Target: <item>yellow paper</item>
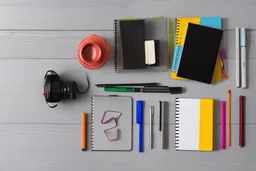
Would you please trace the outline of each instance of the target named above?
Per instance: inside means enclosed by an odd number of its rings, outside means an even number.
[[[214,109],[214,100],[212,99],[200,99],[200,104],[199,123],[199,150],[202,151],[212,151],[213,149],[213,127]]]
[[[199,24],[200,24],[200,18],[178,18],[176,22],[177,22],[176,25],[176,34],[175,45],[178,46],[183,46],[184,42],[187,29],[188,23]]]

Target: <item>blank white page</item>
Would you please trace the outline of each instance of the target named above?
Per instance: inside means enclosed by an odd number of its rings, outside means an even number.
[[[200,103],[200,99],[193,99],[177,98],[176,101],[176,117],[179,117],[176,121],[176,126],[179,128],[176,128],[176,133],[178,137],[176,139],[176,149],[179,150],[198,150],[199,144],[199,121]]]

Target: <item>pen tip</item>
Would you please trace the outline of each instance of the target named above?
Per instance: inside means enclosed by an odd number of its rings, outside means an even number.
[[[231,90],[229,90],[228,93],[231,93]]]

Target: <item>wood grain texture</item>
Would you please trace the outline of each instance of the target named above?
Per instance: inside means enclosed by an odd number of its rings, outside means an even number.
[[[62,59],[73,59],[77,58],[76,52],[79,42],[84,38],[92,34],[96,34],[106,39],[109,44],[111,48],[111,58],[113,58],[114,50],[114,31],[50,31],[0,31],[0,48],[1,52],[0,57],[2,59]],[[235,31],[224,31],[224,33],[221,48],[224,48],[226,52],[228,58],[235,59]],[[256,46],[256,31],[248,30],[247,34],[248,40],[248,46],[247,48],[248,58],[256,58],[256,49],[252,47]]]
[[[256,25],[250,18],[254,16],[254,12],[256,9],[256,2],[252,0],[214,0],[195,0],[191,1],[185,0],[107,0],[87,0],[89,1],[79,0],[72,1],[66,0],[47,0],[43,1],[39,0],[11,0],[0,0],[0,29],[55,29],[59,30],[82,29],[95,30],[110,29],[114,28],[112,22],[114,18],[135,17],[142,17],[163,16],[172,18],[194,16],[194,17],[203,16],[214,16],[218,15],[228,19],[225,23],[225,29],[233,29],[238,26],[242,26],[254,29],[256,29]]]
[[[235,85],[235,59],[230,59],[226,61],[226,70],[228,76],[228,80],[211,85],[201,83],[193,81],[176,81],[168,79],[168,72],[153,72],[149,74],[146,72],[142,72],[139,77],[135,77],[134,73],[118,74],[113,72],[113,62],[111,59],[101,70],[93,71],[89,71],[81,66],[76,59],[68,59],[64,60],[52,59],[15,59],[17,60],[2,59],[0,63],[0,77],[6,81],[0,81],[0,109],[1,107],[0,123],[80,123],[80,114],[83,112],[90,112],[90,97],[94,95],[103,95],[118,94],[104,92],[102,88],[98,88],[94,85],[98,83],[127,82],[145,82],[152,81],[161,83],[162,85],[177,86],[181,86],[185,88],[185,93],[180,95],[162,94],[138,93],[117,93],[120,95],[125,95],[133,97],[134,101],[140,99],[145,101],[145,114],[148,115],[145,119],[145,123],[149,123],[149,107],[155,105],[155,121],[158,122],[157,116],[158,114],[158,101],[169,101],[169,123],[174,123],[174,99],[177,97],[214,98],[216,100],[216,117],[215,122],[220,123],[219,117],[220,115],[220,105],[218,104],[220,100],[227,100],[227,93],[230,88],[232,92],[232,123],[239,123],[238,111],[238,99],[239,95],[246,95],[246,123],[256,123],[256,116],[253,112],[255,108],[255,96],[253,94],[256,86],[256,82],[252,73],[256,72],[255,67],[256,63],[256,59],[248,59],[249,90],[237,89]],[[44,74],[49,69],[55,70],[63,80],[72,80],[77,81],[81,89],[86,87],[85,77],[88,76],[91,84],[89,92],[85,95],[81,95],[75,100],[63,101],[56,109],[50,109],[46,104],[42,95],[42,89]]]
[[[111,47],[111,51],[113,55],[113,48],[114,42],[113,40],[114,36],[113,31],[0,31],[0,49],[2,52],[0,58],[15,59],[59,59],[77,59],[77,53],[76,55],[78,45],[82,39],[93,34],[97,34],[105,39]]]
[[[256,166],[256,156],[255,149],[256,139],[254,135],[256,130],[255,99],[256,82],[254,77],[256,62],[256,51],[254,47],[256,43],[256,25],[253,21],[256,9],[256,1],[251,0],[137,0],[42,0],[0,0],[0,75],[2,79],[0,83],[0,171],[65,171],[82,170],[97,171],[104,170],[109,171],[130,170],[153,171],[157,170],[204,171],[254,171]],[[89,71],[81,66],[76,59],[76,48],[81,39],[91,34],[98,34],[107,40],[113,52],[113,22],[114,18],[161,16],[172,18],[181,17],[215,16],[222,16],[224,33],[222,47],[226,49],[228,58],[225,64],[227,70],[228,80],[217,84],[207,85],[191,81],[173,81],[168,78],[168,72],[155,73],[123,74],[113,74],[113,53],[108,63],[99,71]],[[97,83],[126,82],[148,82],[150,81],[160,82],[164,85],[186,87],[185,93],[181,95],[157,94],[124,93],[119,95],[133,96],[134,101],[140,99],[145,101],[145,152],[140,155],[137,151],[137,125],[133,124],[134,148],[132,152],[82,152],[80,148],[81,112],[88,112],[90,118],[90,97],[94,95],[109,95],[93,85]],[[216,99],[215,116],[215,147],[216,151],[208,153],[194,152],[175,152],[174,147],[174,97],[211,97]],[[74,101],[64,101],[55,109],[48,108],[42,95],[42,87],[44,74],[49,69],[56,70],[63,80],[72,80],[77,81],[82,90],[86,84],[85,77],[89,77],[91,84],[90,91],[85,96],[80,96]],[[244,90],[235,88],[235,37],[234,28],[239,26],[248,27],[248,56],[249,90]],[[219,151],[220,141],[220,111],[219,106],[220,100],[227,100],[227,92],[230,88],[232,92],[231,112],[232,118],[232,140],[230,149]],[[159,100],[169,101],[168,121],[169,149],[161,151],[160,134],[157,130],[158,118],[158,108],[157,104]],[[242,149],[238,147],[238,95],[246,95],[246,147]],[[149,109],[151,105],[155,106],[155,150],[149,150]]]
[[[205,171],[206,168],[209,171],[224,171],[231,170],[235,171],[244,170],[249,171],[254,169],[256,165],[255,163],[256,157],[255,151],[253,151],[256,142],[256,138],[253,135],[256,129],[256,125],[246,125],[246,131],[247,135],[245,148],[238,147],[238,138],[239,134],[237,125],[232,126],[232,147],[225,150],[217,150],[220,143],[220,126],[215,126],[215,139],[216,151],[212,152],[197,152],[175,151],[174,146],[174,125],[169,126],[169,134],[168,138],[169,142],[169,149],[165,150],[161,150],[161,137],[156,125],[154,129],[155,137],[155,146],[153,150],[150,150],[149,143],[149,126],[144,126],[144,147],[145,152],[141,154],[137,152],[138,143],[137,136],[137,131],[138,127],[134,123],[134,147],[132,152],[92,152],[90,151],[82,152],[80,148],[80,125],[46,124],[21,124],[5,125],[0,124],[0,132],[1,138],[0,145],[1,149],[0,158],[0,170],[23,171],[28,171],[32,170],[43,171],[62,171],[81,170],[85,169],[93,171],[102,170],[110,171],[115,170],[148,170],[152,171],[157,170],[192,170]]]

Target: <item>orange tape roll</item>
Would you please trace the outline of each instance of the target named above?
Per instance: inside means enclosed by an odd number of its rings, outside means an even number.
[[[84,38],[80,43],[77,50],[77,54],[79,62],[86,68],[92,70],[96,70],[100,68],[105,65],[108,60],[110,56],[110,47],[106,41],[102,37],[95,35],[91,35],[91,36]]]

